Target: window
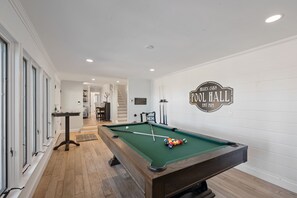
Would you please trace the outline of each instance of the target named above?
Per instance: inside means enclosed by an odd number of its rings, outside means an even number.
[[[33,155],[37,153],[37,139],[38,135],[37,126],[37,70],[32,64],[31,77],[31,108],[32,118],[31,122],[32,136],[32,153]]]
[[[48,123],[47,122],[46,129],[46,136],[48,140],[49,138],[49,81],[47,77],[46,80],[46,87],[45,91],[46,93],[45,97],[46,103],[45,105],[46,109],[46,119]]]
[[[44,137],[46,137],[42,139],[44,139],[44,142],[48,142],[46,141],[49,140],[50,136],[50,118],[51,118],[49,114],[50,113],[49,109],[50,105],[50,98],[49,91],[50,81],[47,75],[45,73],[44,78],[44,98],[43,102],[44,110]]]
[[[27,104],[28,99],[27,78],[27,65],[28,61],[24,58],[23,60],[22,79],[22,119],[22,129],[23,135],[22,133],[23,139],[23,160],[22,163],[24,168],[28,162],[28,133],[27,120],[28,122],[27,109],[28,105]]]
[[[0,139],[0,190],[0,194],[6,189],[7,185],[7,132],[7,123],[6,119],[7,115],[7,108],[6,110],[7,104],[7,85],[6,81],[7,75],[7,43],[3,41],[0,37],[0,95]]]

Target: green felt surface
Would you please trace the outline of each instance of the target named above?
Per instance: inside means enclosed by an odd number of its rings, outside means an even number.
[[[120,130],[126,130],[151,134],[151,129],[149,124],[130,124],[118,126],[107,126],[116,135],[125,142],[146,159],[151,162],[151,165],[155,167],[161,167],[167,164],[192,157],[201,154],[219,149],[227,146],[226,143],[217,141],[196,135],[192,135],[179,130],[173,131],[165,127],[159,126],[153,126],[154,134],[168,136],[175,139],[182,139],[186,138],[188,142],[185,144],[175,146],[170,150],[166,145],[165,147],[164,138],[155,137],[156,141],[155,142],[151,136],[136,135],[136,134],[114,131],[111,129]],[[128,126],[128,129],[125,127]]]

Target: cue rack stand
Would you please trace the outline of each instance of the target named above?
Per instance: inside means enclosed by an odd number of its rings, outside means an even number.
[[[167,121],[167,105],[168,101],[165,99],[161,99],[159,103],[160,120],[160,124],[168,125],[166,124],[168,124]]]

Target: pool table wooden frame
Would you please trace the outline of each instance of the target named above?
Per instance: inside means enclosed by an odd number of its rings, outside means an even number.
[[[143,192],[146,198],[160,198],[173,196],[180,192],[189,188],[197,183],[205,181],[210,178],[235,166],[247,161],[247,145],[238,144],[237,142],[235,146],[227,146],[221,149],[199,155],[183,160],[168,164],[166,169],[161,172],[153,172],[148,169],[149,162],[119,138],[111,138],[115,135],[110,129],[105,126],[98,126],[98,133],[104,142],[114,155],[129,173]],[[204,137],[218,141],[227,141],[199,134]],[[183,131],[194,134],[193,132],[182,130]],[[129,123],[124,125],[134,125]],[[118,126],[123,126],[123,124],[119,124]],[[159,125],[157,124],[150,123],[154,125]]]

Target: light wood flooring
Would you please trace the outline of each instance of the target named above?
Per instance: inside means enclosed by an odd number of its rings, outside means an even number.
[[[104,125],[104,124],[108,125],[113,123],[111,121],[105,122],[107,121],[102,121],[98,119],[97,120],[95,114],[92,114],[89,118],[83,119],[83,127],[81,128],[81,132],[94,132],[98,131],[98,128],[96,128],[100,125]]]
[[[85,127],[92,126],[96,126],[101,125],[107,123],[112,123],[110,122],[105,122],[98,119],[97,119],[95,114],[91,114],[88,118],[83,119],[83,126]]]
[[[69,152],[64,152],[64,146],[61,146],[58,151],[54,151],[37,188],[33,198],[61,198],[110,198],[114,197],[121,198],[143,198],[144,196],[133,180],[121,165],[117,165],[113,167],[108,166],[108,161],[112,156],[112,154],[97,134],[99,140],[85,142],[81,142],[81,146],[77,147],[71,144]],[[217,198],[297,198],[297,194],[291,192],[247,174],[235,169],[231,169],[208,180],[209,188],[213,190]],[[75,135],[80,133],[71,133],[71,139],[75,139]]]

